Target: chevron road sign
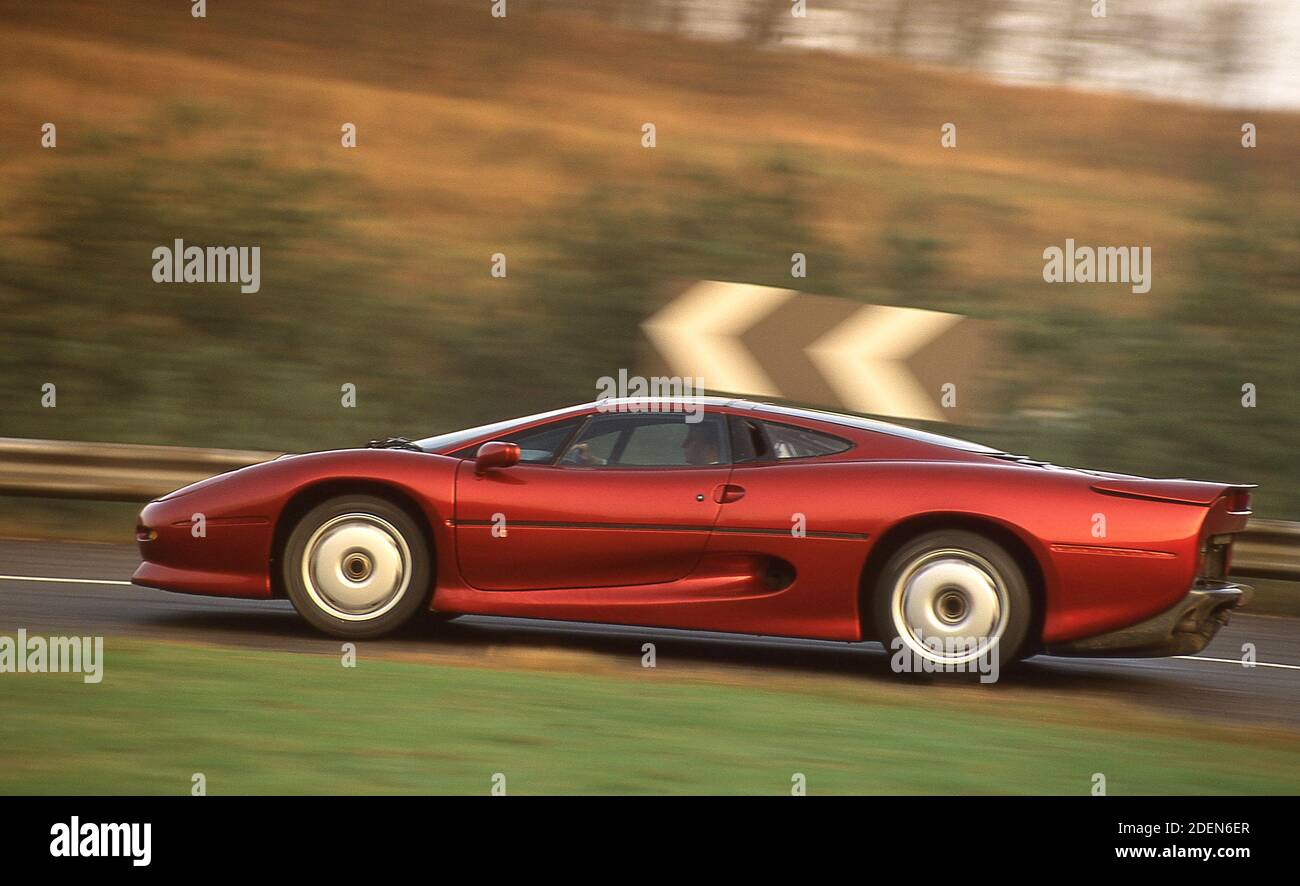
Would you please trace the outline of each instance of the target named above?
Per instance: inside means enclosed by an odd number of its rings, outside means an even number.
[[[644,332],[657,353],[652,374],[702,378],[707,390],[748,396],[776,398],[877,415],[938,422],[975,423],[979,374],[991,342],[987,323],[954,314],[903,307],[872,305],[783,289],[730,282],[704,281],[694,284],[642,324]]]

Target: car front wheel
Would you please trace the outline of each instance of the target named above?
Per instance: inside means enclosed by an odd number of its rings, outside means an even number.
[[[366,495],[348,495],[330,499],[312,508],[300,519],[287,540],[283,562],[285,589],[296,610],[312,625],[333,636],[358,639],[382,636],[406,622],[427,602],[431,588],[431,556],[419,524],[403,508],[381,497]]]

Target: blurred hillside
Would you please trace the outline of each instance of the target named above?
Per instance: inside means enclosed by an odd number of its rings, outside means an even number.
[[[684,279],[733,279],[881,303],[953,310],[998,321],[1007,338],[988,427],[964,430],[969,437],[1065,464],[1261,483],[1260,512],[1300,519],[1300,470],[1291,454],[1300,402],[1300,205],[1295,162],[1300,115],[1225,111],[1044,88],[1012,87],[900,62],[691,40],[565,12],[560,4],[511,0],[507,19],[492,19],[486,3],[219,2],[197,21],[186,3],[0,2],[0,6],[0,352],[0,435],[285,449],[352,445],[382,434],[418,435],[592,398],[597,377],[637,365],[645,346],[638,326]],[[1152,246],[1155,286],[1143,296],[1122,285],[1044,285],[1042,250],[1072,237],[1080,244]],[[235,286],[154,284],[151,250],[178,237],[191,244],[262,246],[262,291],[245,295]],[[790,253],[808,255],[808,279],[790,280]],[[58,408],[41,408],[41,384],[58,384]],[[940,148],[940,126],[957,124],[958,148]],[[507,254],[508,278],[489,276],[491,254]],[[55,122],[59,147],[41,149],[40,127]],[[359,147],[340,147],[342,123],[356,123]],[[341,384],[357,385],[357,409],[340,407]],[[1258,126],[1259,147],[1239,146],[1245,121]],[[1242,384],[1258,386],[1259,407],[1241,408]],[[640,146],[644,122],[656,124],[657,147]]]

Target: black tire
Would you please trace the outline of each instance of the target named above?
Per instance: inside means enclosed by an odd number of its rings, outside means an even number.
[[[903,660],[916,664],[928,639],[943,639],[949,631],[954,637],[987,638],[996,633],[996,645],[985,651],[985,664],[993,664],[987,658],[996,652],[998,668],[1015,663],[1022,651],[1030,651],[1027,642],[1033,620],[1033,598],[1022,570],[1007,550],[983,535],[965,530],[939,530],[917,537],[897,550],[884,565],[872,594],[872,614],[877,633],[895,670],[900,650]],[[978,648],[974,646],[957,647],[952,658],[929,659],[942,666],[934,673],[949,672],[943,665],[957,665],[964,654],[959,650]],[[967,674],[980,663],[968,661],[953,669]],[[989,601],[997,601],[996,617]],[[904,638],[900,624],[908,630],[909,638]],[[984,626],[992,624],[995,630],[985,633]],[[986,588],[981,573],[991,579]]]
[[[374,638],[394,631],[427,605],[432,589],[432,561],[430,547],[417,521],[403,508],[384,498],[371,495],[354,494],[331,498],[312,508],[300,519],[287,539],[282,566],[286,594],[302,617],[318,629],[333,636],[350,639]]]

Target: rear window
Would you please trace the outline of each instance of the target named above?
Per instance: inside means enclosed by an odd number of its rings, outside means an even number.
[[[770,404],[759,404],[754,407],[755,413],[783,414],[790,416],[837,424],[856,429],[872,431],[963,451],[994,455],[1002,454],[1001,450],[968,441],[868,418],[801,408],[787,407]]]
[[[772,456],[778,459],[810,458],[830,455],[845,451],[851,447],[850,440],[796,426],[770,422],[763,422]]]

